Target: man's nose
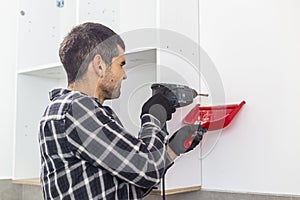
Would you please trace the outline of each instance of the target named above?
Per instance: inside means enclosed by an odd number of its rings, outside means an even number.
[[[127,75],[125,71],[124,72],[123,80],[127,79]]]

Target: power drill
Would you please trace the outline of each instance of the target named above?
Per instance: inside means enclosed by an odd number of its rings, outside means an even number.
[[[198,95],[203,96],[209,96],[205,94],[198,94],[197,91],[189,87],[184,85],[165,83],[156,83],[151,85],[152,92],[152,96],[159,93],[166,97],[172,106],[176,108],[186,106],[192,103],[194,98],[196,98]],[[183,142],[182,146],[188,151],[194,143],[198,143],[202,140],[203,134],[201,130],[201,126],[199,123],[198,130],[199,131],[192,132],[190,133],[188,138]],[[162,199],[165,200],[165,184],[164,177],[162,178],[163,194]],[[167,127],[165,126],[164,125],[163,130],[167,132]]]
[[[156,83],[151,85],[152,93],[152,95],[159,93],[166,97],[172,106],[176,108],[186,106],[192,103],[194,98],[198,96],[208,96],[208,94],[200,94],[195,90],[189,87],[184,85],[165,83]],[[202,135],[203,133],[199,130],[201,130],[201,126],[199,123],[199,126],[198,131],[194,132],[195,133],[190,133],[189,138],[185,141],[183,145],[185,149],[189,149],[193,142],[196,141],[201,141],[202,139]],[[168,128],[164,127],[165,131],[167,131],[166,129]]]
[[[192,103],[194,98],[198,96],[198,95],[197,91],[184,85],[175,84],[165,83],[155,83],[157,84],[152,84],[151,88],[152,90],[152,95],[159,93],[166,97],[171,104],[173,106],[176,108],[182,107],[188,105]]]

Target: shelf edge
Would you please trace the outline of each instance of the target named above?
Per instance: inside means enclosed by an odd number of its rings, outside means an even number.
[[[12,182],[14,184],[18,184],[29,185],[40,186],[40,182],[39,179],[13,179]]]
[[[36,71],[38,71],[51,68],[59,67],[61,66],[62,68],[62,64],[58,62],[56,63],[52,63],[43,65],[35,66],[32,67],[28,69],[23,70],[19,69],[17,70],[17,74],[24,74]]]
[[[200,186],[194,186],[190,187],[183,188],[171,189],[166,189],[165,192],[166,195],[171,195],[181,193],[196,191],[201,190],[202,187]],[[162,190],[155,189],[151,191],[150,194],[155,195],[162,195]]]

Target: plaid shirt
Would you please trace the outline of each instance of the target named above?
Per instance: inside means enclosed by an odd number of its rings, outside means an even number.
[[[120,122],[114,113],[109,107],[101,105],[98,100],[79,92],[62,89],[55,89],[50,92],[50,103],[47,107],[40,122],[39,139],[41,158],[41,180],[44,199],[61,199],[65,200],[74,199],[82,200],[91,199],[105,199],[109,200],[126,199],[140,199],[150,191],[153,187],[159,183],[161,178],[170,162],[166,152],[167,134],[161,130],[159,121],[151,115],[143,115],[141,120],[142,124],[138,138],[134,137],[123,128]]]

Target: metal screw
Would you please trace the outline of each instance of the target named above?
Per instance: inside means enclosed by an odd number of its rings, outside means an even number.
[[[60,8],[64,7],[64,0],[56,0],[56,6]]]

